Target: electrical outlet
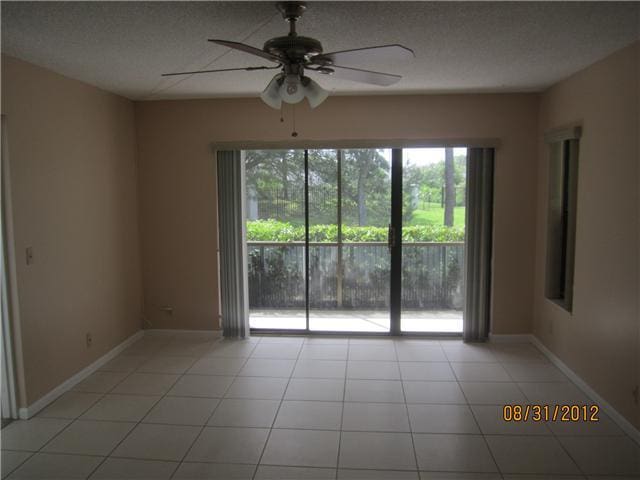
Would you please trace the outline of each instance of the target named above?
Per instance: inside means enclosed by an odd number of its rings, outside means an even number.
[[[27,247],[25,252],[26,264],[29,265],[33,264],[34,262],[34,260],[33,247],[29,246],[31,247]]]
[[[87,348],[91,347],[92,343],[92,337],[91,333],[87,333],[86,336],[86,344]]]

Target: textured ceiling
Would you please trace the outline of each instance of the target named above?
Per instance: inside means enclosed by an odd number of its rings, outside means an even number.
[[[352,65],[404,75],[399,83],[390,87],[375,87],[323,76],[317,79],[325,88],[339,94],[394,93],[538,91],[639,39],[639,3],[583,2],[496,3],[491,2],[310,2],[298,28],[300,34],[317,38],[323,43],[325,52],[390,43],[404,44],[416,51],[416,58],[408,64],[384,63]],[[224,68],[266,64],[261,59],[209,43],[206,38],[218,38],[244,42],[259,47],[269,38],[287,33],[287,26],[271,2],[8,2],[1,2],[3,52],[133,99],[253,96],[262,90],[275,72],[233,72],[184,77],[161,78],[160,73],[203,68]]]

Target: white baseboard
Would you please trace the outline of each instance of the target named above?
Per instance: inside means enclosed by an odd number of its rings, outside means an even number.
[[[532,343],[531,336],[530,334],[493,334],[489,333],[489,341],[493,343],[509,344],[514,343]]]
[[[579,376],[572,370],[558,357],[550,350],[534,335],[530,335],[531,344],[532,343],[586,395],[595,403],[626,433],[640,446],[640,431],[592,388]]]
[[[64,393],[86,378],[115,357],[133,343],[144,335],[144,331],[140,330],[115,347],[107,353],[82,370],[65,381],[36,401],[26,407],[19,408],[18,414],[20,419],[28,419],[32,417]]]

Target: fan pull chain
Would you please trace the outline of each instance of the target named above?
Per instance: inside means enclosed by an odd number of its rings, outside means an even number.
[[[284,106],[283,102],[281,102],[280,111],[280,122],[283,123],[284,121],[284,116],[283,112]]]
[[[296,137],[298,136],[298,132],[296,131],[296,127],[295,108],[295,104],[293,104],[292,107],[292,114],[293,130],[291,135],[292,137]]]

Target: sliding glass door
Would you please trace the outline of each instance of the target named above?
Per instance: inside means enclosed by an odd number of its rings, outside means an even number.
[[[311,331],[330,332],[390,332],[390,307],[390,254],[387,247],[387,228],[390,221],[391,151],[380,149],[351,149],[347,150],[308,150],[309,235],[309,327]]]
[[[465,236],[466,174],[467,148],[417,148],[402,150],[402,271],[401,332],[462,333],[463,311],[463,292]]]
[[[460,332],[462,323],[461,301],[464,248],[464,180],[465,150],[425,149],[318,149],[314,150],[265,150],[245,152],[250,321],[252,329],[288,331],[389,333],[412,332]],[[450,182],[453,177],[455,205],[451,207],[451,184],[445,185],[445,179]],[[452,170],[449,159],[452,154],[454,165]]]

